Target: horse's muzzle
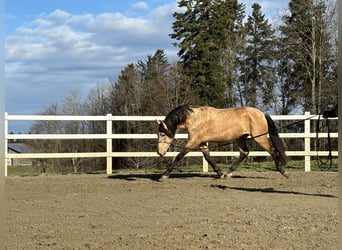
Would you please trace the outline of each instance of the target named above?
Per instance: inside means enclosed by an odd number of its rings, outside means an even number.
[[[167,152],[160,153],[162,152],[157,152],[160,157],[163,157],[166,153]]]

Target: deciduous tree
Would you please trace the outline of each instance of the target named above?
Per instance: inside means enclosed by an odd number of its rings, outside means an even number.
[[[296,91],[296,96],[303,104],[303,110],[309,110],[313,113],[318,113],[321,107],[322,98],[328,89],[337,89],[331,80],[331,76],[334,74],[335,68],[333,61],[331,38],[326,20],[326,6],[324,1],[308,0],[291,0],[289,4],[289,13],[283,16],[284,25],[280,27],[283,34],[283,48],[287,54],[287,64],[288,82],[292,82]]]

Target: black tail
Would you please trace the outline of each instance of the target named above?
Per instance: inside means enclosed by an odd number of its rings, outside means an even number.
[[[274,122],[269,115],[265,114],[266,119],[268,124],[268,130],[270,138],[271,141],[275,150],[275,152],[280,162],[283,166],[286,165],[287,161],[287,158],[285,154],[285,149],[283,141],[281,139],[278,134],[278,130]]]

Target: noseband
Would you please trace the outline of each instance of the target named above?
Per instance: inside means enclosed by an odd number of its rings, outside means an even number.
[[[164,143],[169,145],[173,144],[169,142],[158,141],[158,145],[160,143]]]

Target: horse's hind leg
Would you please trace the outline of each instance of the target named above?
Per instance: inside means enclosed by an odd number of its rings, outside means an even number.
[[[283,166],[280,161],[279,156],[275,151],[271,145],[266,135],[262,135],[264,136],[261,136],[253,138],[256,143],[258,144],[266,151],[271,155],[275,163],[276,168],[284,177],[288,178],[289,176],[287,172],[287,171],[284,170]]]
[[[246,141],[248,135],[245,135],[241,137],[236,141],[239,147],[240,152],[240,156],[235,160],[227,172],[227,177],[231,177],[233,172],[234,172],[240,163],[248,156],[249,152],[249,150],[247,146]]]
[[[207,161],[211,166],[217,174],[219,178],[225,177],[224,176],[221,171],[221,170],[211,158],[210,155],[209,149],[207,145],[205,144],[201,144],[200,147],[204,156]]]

